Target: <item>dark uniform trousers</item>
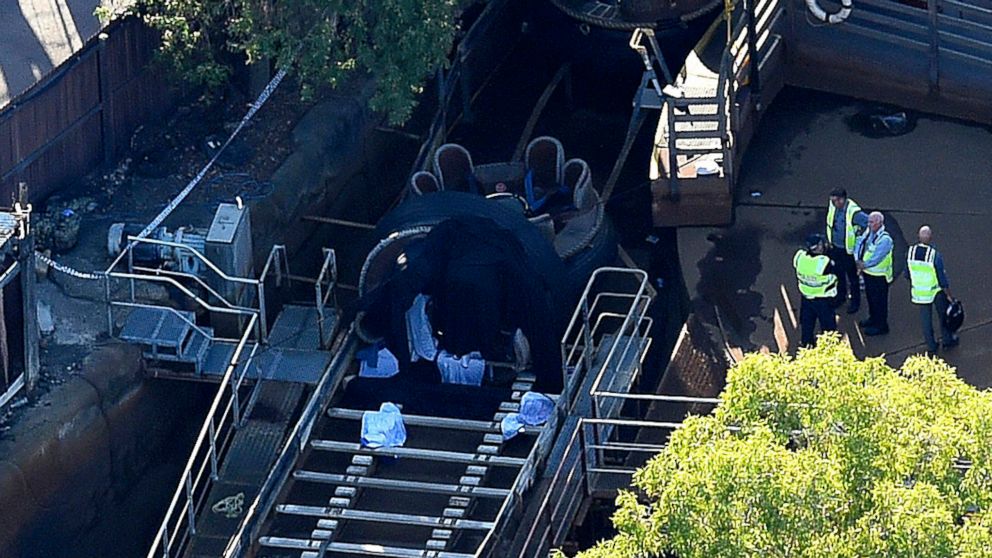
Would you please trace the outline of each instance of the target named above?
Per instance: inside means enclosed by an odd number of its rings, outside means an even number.
[[[801,345],[805,347],[813,346],[815,339],[815,327],[818,320],[822,331],[836,331],[836,318],[834,313],[833,298],[809,298],[803,297],[800,309],[801,337]]]
[[[849,291],[848,286],[850,286],[851,306],[857,308],[860,304],[860,298],[861,292],[856,263],[853,255],[847,254],[845,249],[834,246],[832,246],[828,255],[834,263],[838,279],[837,288],[837,297],[836,302],[838,305],[842,304],[846,301]]]
[[[888,298],[889,284],[885,276],[875,276],[864,273],[865,293],[868,305],[869,314],[867,327],[874,327],[884,331],[888,331]]]

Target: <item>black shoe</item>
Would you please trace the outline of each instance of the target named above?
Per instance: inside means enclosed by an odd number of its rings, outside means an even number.
[[[858,313],[860,309],[860,305],[858,304],[852,304],[850,305],[849,305],[847,310],[847,314],[854,314]]]
[[[863,328],[872,327],[872,321],[869,317],[865,319],[861,320],[857,323]]]
[[[959,338],[956,336],[952,338],[953,339],[943,341],[942,345],[944,349],[946,349],[954,347],[958,345],[959,343]]]
[[[888,328],[881,328],[873,326],[868,326],[863,331],[864,335],[869,336],[876,336],[888,334],[889,332]]]

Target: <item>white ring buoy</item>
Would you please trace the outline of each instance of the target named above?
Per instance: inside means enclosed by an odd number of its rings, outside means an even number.
[[[844,22],[852,11],[853,5],[852,0],[840,0],[841,5],[841,9],[836,13],[829,14],[819,5],[817,0],[805,0],[806,5],[811,14],[819,20],[829,24],[834,24]]]

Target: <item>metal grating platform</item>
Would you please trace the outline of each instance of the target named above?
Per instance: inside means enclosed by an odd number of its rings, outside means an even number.
[[[304,386],[297,383],[265,382],[259,388],[259,392],[247,423],[236,431],[219,469],[219,476],[207,496],[205,510],[198,517],[195,534],[192,538],[189,550],[186,555],[190,558],[213,557],[220,556],[230,538],[237,528],[247,508],[258,492],[280,450],[287,431],[304,395]],[[222,510],[225,498],[236,498],[243,494],[241,510],[234,510],[229,514],[224,511],[213,511],[214,505],[220,505]]]
[[[319,316],[315,307],[288,305],[283,308],[272,327],[268,340],[270,345],[281,348],[308,350],[316,350],[320,348],[320,329],[318,324]],[[325,343],[331,338],[337,322],[337,315],[332,311],[326,309],[324,326],[325,338]]]

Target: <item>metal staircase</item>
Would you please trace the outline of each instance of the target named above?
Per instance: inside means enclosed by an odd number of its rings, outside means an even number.
[[[231,303],[199,276],[169,270],[141,268],[128,259],[126,269],[117,269],[129,247],[107,272],[108,325],[117,338],[141,346],[154,375],[216,382],[220,384],[148,556],[203,558],[220,556],[237,529],[249,503],[255,499],[300,412],[309,390],[329,371],[333,353],[328,351],[338,327],[339,312],[333,300],[337,274],[334,252],[326,249],[319,277],[308,281],[315,284],[311,303],[283,305],[270,325],[267,317],[279,289],[290,277],[284,247],[274,246],[257,280],[226,276],[199,252],[184,245],[132,238],[135,246],[145,242],[164,244],[190,253],[207,269],[254,294],[238,297],[244,306]],[[164,285],[198,307],[198,312],[176,310],[151,297],[142,284]],[[219,317],[229,328],[232,324],[241,330],[235,339],[218,337],[213,328],[196,322]],[[277,290],[268,290],[270,308],[266,307],[267,286],[273,279]]]
[[[194,313],[178,311],[167,307],[138,307],[128,313],[118,336],[122,340],[142,347],[144,357],[150,360],[192,364],[196,374],[201,374],[213,337],[213,328],[196,326]]]

